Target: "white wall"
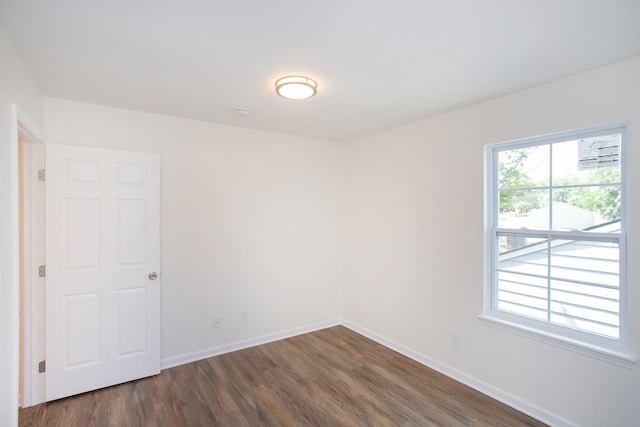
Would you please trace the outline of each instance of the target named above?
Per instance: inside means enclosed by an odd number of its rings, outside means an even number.
[[[487,144],[621,121],[630,121],[629,174],[629,238],[628,242],[629,326],[630,351],[640,356],[640,265],[636,262],[640,255],[640,203],[640,56],[630,60],[431,118],[347,143],[345,198],[346,202],[346,272],[343,305],[345,319],[363,330],[368,331],[489,389],[501,391],[511,400],[556,416],[555,422],[565,420],[587,426],[623,426],[640,425],[640,370],[637,365],[631,370],[481,324],[477,317],[483,310],[483,146]],[[460,348],[449,345],[451,332],[460,334]]]
[[[168,366],[238,342],[339,320],[341,314],[342,206],[343,146],[337,143],[245,129],[54,99],[45,99],[45,130],[49,142],[160,153],[161,159],[162,358]],[[213,315],[223,315],[222,328],[213,330],[211,326]],[[249,310],[249,322],[240,323],[240,310]]]
[[[1,284],[0,305],[0,425],[12,426],[17,424],[18,392],[18,317],[19,273],[15,267],[17,263],[16,243],[17,231],[15,226],[18,207],[16,201],[17,155],[14,143],[14,119],[12,111],[12,104],[17,104],[23,117],[29,117],[34,124],[40,125],[42,118],[42,99],[38,89],[1,28],[0,30],[0,268],[6,271],[7,284]]]

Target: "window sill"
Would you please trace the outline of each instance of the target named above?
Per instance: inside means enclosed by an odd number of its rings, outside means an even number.
[[[580,354],[617,365],[631,370],[637,364],[637,359],[633,356],[629,354],[590,344],[553,334],[485,315],[477,316],[484,325],[516,334]]]

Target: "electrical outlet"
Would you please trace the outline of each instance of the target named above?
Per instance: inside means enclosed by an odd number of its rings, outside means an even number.
[[[245,310],[241,310],[240,315],[241,322],[244,323],[248,322],[248,318],[249,314],[248,310],[244,309]]]
[[[222,317],[219,315],[217,315],[212,317],[212,327],[213,329],[217,329],[221,327],[222,321]]]
[[[5,291],[8,281],[6,270],[2,269],[0,269],[0,295],[2,295]]]
[[[460,336],[459,334],[455,332],[451,332],[450,337],[450,343],[451,347],[456,348],[456,349],[460,347]]]

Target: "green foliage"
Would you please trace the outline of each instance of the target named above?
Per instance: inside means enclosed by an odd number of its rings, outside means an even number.
[[[553,187],[568,185],[581,185],[577,187],[554,188],[552,196],[554,202],[562,202],[597,213],[604,219],[608,221],[619,219],[621,214],[620,168],[604,168],[579,172],[574,175],[554,179]],[[542,206],[548,192],[537,190],[518,190],[519,188],[546,187],[547,183],[538,183],[532,182],[524,167],[531,153],[532,148],[522,148],[501,152],[498,166],[500,197],[500,213],[512,212],[518,215],[525,215],[529,212]],[[592,184],[601,184],[612,182],[612,186],[588,186]]]
[[[611,186],[604,186],[565,188],[555,189],[553,195],[554,202],[561,202],[565,203],[598,213],[602,218],[608,221],[619,219],[621,216],[621,194],[619,185],[614,184],[620,183],[620,168],[607,168],[586,171],[582,172],[582,177],[575,176],[559,178],[555,180],[554,185],[563,185],[613,183]]]
[[[498,167],[498,174],[500,194],[500,213],[511,212],[515,212],[519,215],[523,215],[540,206],[539,200],[535,196],[535,194],[529,191],[501,191],[504,190],[535,186],[527,174],[523,170],[523,166],[531,153],[532,148],[522,148],[501,152]]]

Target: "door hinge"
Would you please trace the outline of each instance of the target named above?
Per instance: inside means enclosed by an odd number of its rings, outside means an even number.
[[[38,180],[41,181],[45,181],[46,179],[46,173],[45,169],[39,169],[38,172]]]
[[[46,361],[44,360],[38,363],[38,372],[40,373],[44,373],[46,370]]]
[[[46,277],[46,265],[40,265],[38,269],[38,273],[39,277]]]

